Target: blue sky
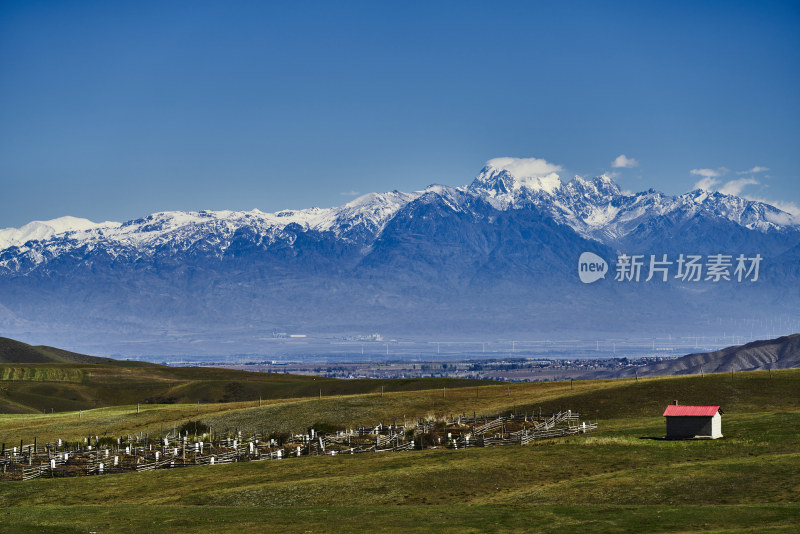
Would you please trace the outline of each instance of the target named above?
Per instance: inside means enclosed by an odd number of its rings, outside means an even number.
[[[0,228],[69,214],[94,220],[124,220],[163,210],[299,208],[342,204],[358,192],[422,189],[431,183],[468,184],[487,159],[504,156],[541,158],[564,167],[563,178],[614,172],[621,187],[635,192],[653,187],[671,194],[686,192],[702,179],[708,187],[800,205],[800,6],[797,2],[203,2],[7,1],[0,3]],[[611,163],[622,154],[633,161],[615,169]]]

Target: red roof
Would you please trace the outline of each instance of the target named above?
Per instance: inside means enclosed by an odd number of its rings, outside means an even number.
[[[714,416],[719,411],[720,407],[718,406],[695,406],[673,405],[668,405],[663,415],[664,416]]]

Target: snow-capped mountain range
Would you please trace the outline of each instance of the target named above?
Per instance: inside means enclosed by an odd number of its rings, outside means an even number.
[[[210,211],[188,212],[176,211],[155,213],[142,218],[121,223],[111,222],[98,223],[74,217],[63,217],[49,221],[33,221],[18,229],[8,228],[0,231],[0,251],[14,247],[21,254],[33,253],[38,259],[35,263],[45,262],[45,252],[55,254],[73,247],[92,246],[104,246],[111,250],[135,249],[144,250],[167,244],[183,249],[190,247],[199,240],[206,240],[216,244],[220,252],[224,252],[232,235],[241,228],[252,228],[267,242],[274,242],[286,236],[282,231],[289,225],[299,225],[303,230],[332,231],[339,238],[356,241],[362,235],[376,235],[395,212],[420,194],[393,192],[384,194],[371,193],[339,207],[324,209],[285,210],[275,213],[266,213],[256,209],[249,211]]]
[[[559,167],[538,159],[491,159],[468,186],[433,185],[419,192],[370,193],[338,207],[275,212],[241,211],[162,212],[126,222],[93,222],[68,216],[0,231],[0,336],[24,332],[23,339],[102,353],[151,336],[150,351],[168,338],[189,350],[200,350],[209,339],[254,340],[269,331],[378,332],[412,335],[455,333],[581,335],[586,332],[678,331],[696,334],[701,325],[793,313],[800,308],[800,224],[789,214],[765,203],[698,189],[675,197],[652,190],[636,193],[623,192],[609,177],[561,179]],[[657,254],[760,254],[764,259],[758,284],[614,283],[613,275],[589,287],[577,281],[577,258],[586,250],[612,261],[618,253]]]
[[[121,254],[147,255],[164,246],[183,251],[199,246],[224,256],[238,230],[247,229],[257,234],[260,244],[273,244],[279,241],[292,243],[297,233],[285,231],[290,225],[301,231],[329,232],[338,239],[361,246],[370,246],[398,211],[424,195],[438,196],[456,210],[462,210],[466,198],[473,197],[485,201],[499,211],[536,208],[586,238],[614,247],[627,236],[656,217],[675,217],[684,221],[700,215],[726,220],[761,233],[798,229],[798,223],[791,215],[768,204],[721,193],[698,190],[673,197],[653,190],[633,194],[623,192],[607,175],[585,180],[578,176],[564,184],[552,165],[532,158],[533,164],[521,165],[513,158],[498,158],[489,161],[469,186],[455,187],[436,185],[412,193],[392,192],[367,194],[341,206],[329,208],[314,208],[266,213],[258,210],[240,211],[159,212],[132,221],[95,223],[89,220],[69,216],[47,221],[33,221],[18,229],[8,228],[0,231],[0,269],[13,272],[27,271],[77,248],[102,248],[115,257]]]

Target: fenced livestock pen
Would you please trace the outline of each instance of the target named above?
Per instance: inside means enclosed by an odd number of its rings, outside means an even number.
[[[7,448],[4,442],[0,451],[0,480],[28,480],[41,477],[51,478],[85,476],[252,461],[273,460],[306,456],[408,451],[436,448],[457,449],[506,445],[525,445],[537,440],[556,438],[578,434],[597,429],[597,423],[581,422],[578,414],[568,410],[556,412],[548,416],[520,414],[490,418],[464,415],[437,420],[418,419],[410,423],[378,424],[373,427],[360,427],[321,433],[312,428],[306,433],[279,436],[258,434],[244,435],[238,431],[217,434],[212,431],[200,434],[181,433],[175,430],[156,437],[141,433],[122,437],[92,436],[77,442],[68,442],[60,439],[55,442],[24,444]]]

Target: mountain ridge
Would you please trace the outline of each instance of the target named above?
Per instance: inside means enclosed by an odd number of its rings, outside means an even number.
[[[265,243],[292,242],[291,226],[297,224],[302,231],[332,232],[336,238],[368,248],[399,210],[423,196],[433,194],[446,198],[473,196],[486,201],[499,211],[536,207],[585,237],[613,247],[623,244],[623,239],[656,216],[674,216],[686,220],[698,215],[712,216],[761,233],[773,231],[798,231],[800,225],[791,215],[766,203],[699,189],[678,196],[669,196],[651,189],[636,194],[626,194],[606,175],[587,180],[577,177],[563,184],[552,166],[543,169],[551,172],[541,177],[516,177],[508,170],[488,164],[468,186],[454,187],[436,185],[411,193],[369,193],[341,206],[330,208],[313,208],[266,213],[256,209],[249,211],[175,211],[159,212],[121,223],[113,222],[97,223],[72,217],[64,217],[50,221],[35,221],[18,229],[8,228],[0,231],[0,268],[12,273],[35,267],[72,248],[83,246],[106,246],[113,255],[128,250],[151,250],[169,242],[178,248],[187,248],[204,238],[221,253],[230,245],[230,239],[239,230],[250,227]],[[21,256],[29,261],[14,261]]]
[[[796,266],[800,229],[790,215],[765,204],[721,194],[697,191],[673,197],[651,190],[634,194],[623,193],[610,177],[560,182],[557,168],[532,161],[505,165],[523,176],[519,178],[492,161],[468,187],[433,185],[415,193],[370,193],[336,208],[259,212],[163,212],[130,221],[58,234],[0,250],[0,329],[7,334],[76,335],[69,347],[96,352],[94,339],[118,339],[111,352],[129,352],[141,338],[171,340],[173,350],[156,342],[148,348],[173,354],[198,350],[215,339],[247,340],[254,351],[262,332],[296,330],[324,333],[390,332],[413,336],[464,335],[565,336],[630,335],[637,332],[702,335],[720,321],[752,321],[753,316],[793,315],[800,304],[800,271]],[[620,254],[671,255],[673,267],[679,254],[716,255],[763,257],[758,282],[690,283],[679,280],[627,283],[614,280],[614,260]],[[610,263],[608,276],[591,286],[579,283],[576,264],[582,252],[593,252]]]
[[[742,345],[738,345],[711,352],[691,354],[675,359],[635,368],[624,369],[612,375],[618,378],[638,376],[662,376],[749,371],[796,368],[800,367],[800,334],[793,334],[774,339],[758,340]]]

